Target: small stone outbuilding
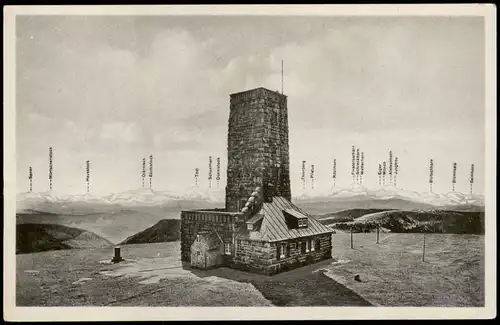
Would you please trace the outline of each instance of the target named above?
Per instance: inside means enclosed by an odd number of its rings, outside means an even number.
[[[224,254],[223,247],[223,240],[219,237],[215,231],[202,231],[197,233],[195,241],[191,244],[191,267],[201,269],[206,269],[215,268],[220,266],[224,264],[223,255]]]

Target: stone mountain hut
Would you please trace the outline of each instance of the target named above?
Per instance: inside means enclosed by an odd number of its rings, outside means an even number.
[[[181,259],[195,267],[204,268],[222,266],[270,275],[331,258],[332,250],[332,230],[291,203],[289,155],[287,99],[285,95],[262,87],[230,95],[227,179],[225,209],[213,209],[181,211]]]
[[[193,268],[206,269],[214,268],[223,265],[223,242],[222,240],[215,231],[203,231],[198,233],[195,240],[191,246],[191,265]]]

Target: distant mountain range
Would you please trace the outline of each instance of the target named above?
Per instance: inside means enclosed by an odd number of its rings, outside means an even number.
[[[155,191],[151,189],[141,189],[131,190],[119,193],[115,193],[105,196],[95,196],[91,194],[69,195],[65,195],[54,192],[24,193],[17,194],[16,201],[17,212],[26,212],[33,210],[60,214],[85,215],[83,214],[110,212],[126,208],[138,208],[147,209],[181,208],[179,209],[222,207],[224,204],[224,190],[218,189],[204,189],[196,187],[190,187],[180,196],[167,191]]]
[[[147,188],[136,189],[108,195],[104,196],[97,196],[90,194],[65,195],[54,192],[42,192],[32,193],[30,192],[18,193],[17,198],[17,202],[45,202],[66,203],[75,202],[103,204],[136,205],[160,205],[181,200],[192,200],[220,202],[224,201],[224,189],[206,189],[195,187],[190,187],[183,191],[182,196],[169,191],[157,191]]]
[[[443,193],[445,194],[425,192],[427,193],[421,193],[399,189],[390,185],[369,189],[359,184],[353,184],[347,188],[331,189],[329,193],[323,195],[310,193],[294,198],[296,203],[303,206],[307,210],[306,206],[313,206],[317,214],[333,212],[349,209],[359,208],[368,209],[372,208],[389,209],[403,209],[407,210],[418,209],[434,209],[480,211],[484,211],[484,195],[466,194],[457,192]]]
[[[116,193],[105,196],[95,196],[90,194],[74,195],[63,195],[53,192],[31,193],[18,193],[17,198],[17,212],[26,212],[31,209],[51,213],[79,215],[94,213],[110,212],[125,208],[141,209],[155,213],[156,210],[172,209],[177,210],[182,209],[224,207],[224,189],[209,189],[192,186],[186,189],[182,195],[167,191],[155,191],[151,189],[139,189]],[[437,193],[420,193],[399,189],[390,185],[369,189],[359,184],[354,184],[346,188],[333,188],[327,194],[309,193],[292,199],[295,203],[305,208],[307,212],[314,214],[320,214],[355,208],[408,209],[432,209],[484,211],[484,196],[480,195],[455,192],[441,194]],[[313,210],[307,211],[308,207]]]

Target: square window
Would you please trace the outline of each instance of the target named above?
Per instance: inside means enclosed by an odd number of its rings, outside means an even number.
[[[249,231],[253,231],[253,224],[247,224],[247,228]]]

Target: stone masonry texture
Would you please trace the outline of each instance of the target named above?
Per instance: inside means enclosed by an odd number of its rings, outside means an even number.
[[[276,195],[284,197],[291,201],[289,161],[289,149],[287,99],[285,95],[263,88],[259,88],[231,95],[228,134],[228,158],[226,196],[226,210],[233,212],[241,210],[241,201],[249,197],[255,187],[263,187],[265,179],[272,179],[271,168],[279,164],[279,182],[277,182]]]
[[[233,258],[230,265],[233,268],[267,275],[271,275],[290,270],[306,265],[329,259],[332,257],[332,234],[321,235],[269,243],[265,242],[242,240],[238,241],[236,247]],[[310,240],[314,244],[316,240],[320,240],[320,248],[313,251],[302,253],[300,247],[305,244],[305,240]],[[286,244],[289,250],[287,256],[283,258],[278,257],[277,246],[282,244]]]
[[[233,246],[233,235],[235,231],[238,231],[239,227],[243,225],[241,221],[243,214],[239,213],[230,213],[212,210],[200,211],[181,211],[181,261],[190,262],[191,252],[191,246],[195,240],[198,232],[205,231],[216,231],[224,242],[225,243],[229,243]],[[231,259],[231,255],[227,255],[225,259],[226,262]]]

